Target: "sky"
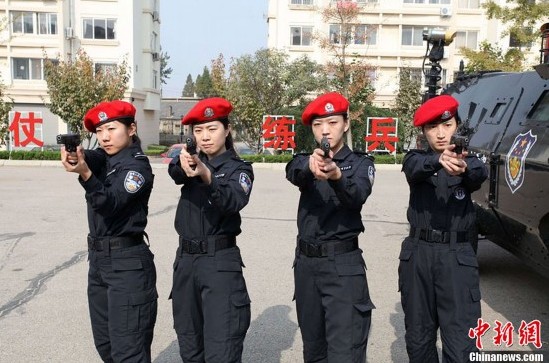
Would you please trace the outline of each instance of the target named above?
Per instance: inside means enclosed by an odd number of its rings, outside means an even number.
[[[161,23],[160,40],[162,51],[171,56],[167,65],[173,69],[170,77],[162,87],[162,97],[180,97],[189,73],[195,82],[196,76],[203,73],[204,65],[211,69],[211,61],[217,58],[220,53],[224,54],[225,66],[229,66],[230,58],[237,58],[246,54],[254,54],[257,50],[267,47],[267,26],[266,17],[268,5],[268,0],[160,0],[160,19]]]

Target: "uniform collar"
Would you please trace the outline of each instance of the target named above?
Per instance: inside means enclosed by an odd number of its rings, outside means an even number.
[[[343,160],[349,156],[352,152],[350,148],[345,144],[344,144],[342,148],[334,155],[333,160]]]
[[[215,169],[219,168],[220,166],[230,159],[234,157],[236,157],[236,155],[233,149],[232,148],[227,150],[221,154],[216,156],[213,158],[208,160],[206,155],[205,157],[207,161],[207,163],[213,167]]]
[[[141,147],[140,147],[138,143],[134,142],[132,142],[129,146],[119,151],[117,154],[110,156],[106,155],[110,158],[109,159],[111,165],[118,163],[129,156],[133,156],[133,155],[138,153],[142,153]]]

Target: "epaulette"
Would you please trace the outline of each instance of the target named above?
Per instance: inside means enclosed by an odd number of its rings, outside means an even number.
[[[302,152],[300,153],[293,154],[293,158],[297,157],[298,156],[309,156],[313,153]]]
[[[374,155],[370,154],[370,153],[358,150],[353,150],[353,153],[357,155],[366,157],[370,159],[372,161],[376,160],[375,159]]]
[[[134,158],[138,159],[143,158],[147,158],[147,155],[143,154],[145,153],[137,152],[138,153],[134,154]]]
[[[245,160],[240,157],[236,155],[234,156],[230,157],[234,160],[245,163],[245,164],[252,165],[253,163],[253,162]]]

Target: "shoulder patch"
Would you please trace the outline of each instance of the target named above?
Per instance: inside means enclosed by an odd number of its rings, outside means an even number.
[[[126,176],[124,182],[124,186],[127,192],[130,193],[135,193],[142,187],[145,182],[145,179],[139,172],[135,171],[129,171]]]
[[[375,169],[374,167],[370,165],[368,168],[368,177],[371,184],[372,187],[374,185],[375,177]]]
[[[250,191],[252,186],[252,182],[251,179],[247,173],[241,172],[239,176],[239,183],[243,190],[246,195],[248,195]]]

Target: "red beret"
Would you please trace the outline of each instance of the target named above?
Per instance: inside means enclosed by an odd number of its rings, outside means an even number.
[[[182,124],[187,125],[224,119],[228,117],[233,108],[230,102],[223,98],[215,97],[201,100],[182,118]]]
[[[115,101],[101,102],[87,112],[84,118],[84,125],[87,130],[91,132],[95,132],[97,127],[108,122],[119,120],[120,121],[126,120],[129,121],[134,122],[135,119],[136,109],[131,103],[119,100],[113,100]]]
[[[335,91],[321,95],[307,105],[302,114],[302,122],[306,125],[310,125],[314,119],[343,114],[348,112],[349,103],[345,97]]]
[[[454,117],[457,111],[459,104],[457,100],[451,96],[447,95],[441,95],[430,99],[421,105],[415,112],[413,122],[415,127],[419,127],[432,122],[446,121]]]

